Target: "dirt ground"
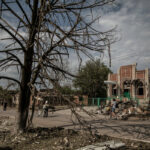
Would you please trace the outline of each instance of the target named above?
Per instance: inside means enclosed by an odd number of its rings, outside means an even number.
[[[97,143],[105,141],[112,140],[118,141],[119,140],[123,141],[126,145],[125,149],[131,150],[133,149],[135,150],[150,149],[150,120],[145,120],[137,119],[133,118],[127,121],[109,120],[106,116],[96,115],[96,119],[90,118],[82,112],[80,112],[88,121],[88,123],[91,123],[91,127],[93,135],[87,132],[82,129],[80,129],[78,124],[73,125],[72,120],[74,119],[71,115],[70,110],[62,110],[58,111],[53,114],[49,112],[49,118],[38,117],[36,112],[35,117],[33,122],[34,124],[33,128],[30,128],[27,133],[16,134],[16,116],[17,112],[16,109],[9,109],[5,112],[0,109],[0,149],[4,149],[25,150],[73,150],[93,143]]]

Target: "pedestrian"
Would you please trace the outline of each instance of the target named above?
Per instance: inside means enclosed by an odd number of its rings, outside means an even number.
[[[7,109],[7,102],[8,101],[4,100],[3,105],[3,111],[6,111]]]
[[[115,112],[117,103],[116,100],[116,99],[113,99],[112,103],[111,114],[111,118],[114,118],[114,120],[116,116]]]
[[[48,117],[48,113],[49,105],[47,100],[43,106],[43,117]]]

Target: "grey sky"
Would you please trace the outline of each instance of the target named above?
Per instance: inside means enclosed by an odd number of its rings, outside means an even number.
[[[112,65],[111,69],[115,71],[116,73],[117,68],[122,65],[126,65],[135,63],[136,62],[138,63],[137,68],[140,69],[150,68],[150,11],[149,7],[150,5],[150,1],[148,0],[118,0],[117,2],[121,3],[120,4],[120,8],[116,11],[112,11],[108,13],[105,14],[102,18],[101,26],[110,27],[117,26],[117,33],[120,38],[120,40],[114,44],[113,44],[111,48],[112,60]],[[107,62],[107,54],[106,52],[105,57],[105,62]]]
[[[98,10],[94,11],[94,15],[101,15],[100,21],[95,23],[95,27],[102,30],[102,31],[106,31],[115,27],[117,27],[116,30],[116,36],[118,39],[116,43],[111,46],[111,52],[112,64],[110,69],[114,72],[116,72],[119,67],[123,65],[128,65],[130,64],[137,63],[137,69],[141,69],[150,68],[150,10],[149,8],[150,4],[150,0],[116,0],[115,4],[109,8],[104,9],[104,11]],[[106,51],[102,60],[103,60],[105,64],[109,64],[108,52]],[[72,61],[72,59],[71,60],[71,66],[72,70],[78,69],[77,68],[77,60]],[[83,63],[83,64],[89,59],[85,57],[84,56]],[[100,58],[100,56],[95,53],[95,58]],[[70,58],[76,58],[74,56]]]
[[[100,20],[95,23],[95,27],[102,30],[102,31],[110,29],[116,26],[117,26],[117,30],[116,35],[121,40],[119,40],[114,44],[111,47],[112,64],[111,68],[115,73],[119,67],[123,65],[133,64],[133,63],[137,62],[138,64],[138,69],[141,69],[150,68],[150,14],[150,10],[149,8],[150,4],[150,0],[116,0],[116,4],[112,7],[111,5],[109,9],[106,9],[102,14],[101,10],[95,10],[94,15],[101,16]],[[73,72],[77,69],[77,57],[76,57],[72,54],[70,63],[69,64]],[[16,71],[12,68],[13,69],[7,70],[7,74],[11,75],[12,77],[17,76],[17,75]],[[107,65],[109,63],[108,54],[108,52],[105,52],[103,60]],[[88,59],[88,58],[84,56],[83,59],[83,65]],[[1,37],[5,37],[8,35],[6,35],[2,32],[0,32],[1,33]],[[97,58],[101,57],[95,53],[95,57]],[[0,74],[6,74],[5,70]],[[25,32],[21,33],[25,35]],[[0,43],[3,44],[5,45],[5,43]]]

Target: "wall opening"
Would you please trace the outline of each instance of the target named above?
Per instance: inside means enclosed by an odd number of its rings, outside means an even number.
[[[130,89],[124,89],[124,93],[123,96],[126,97],[130,97]]]
[[[117,94],[117,90],[116,89],[112,89],[112,95],[116,96]]]
[[[144,95],[144,91],[143,87],[139,87],[138,89],[138,93],[136,94],[140,95]]]
[[[116,96],[117,94],[117,87],[118,86],[114,85],[112,87],[112,95]]]
[[[130,92],[131,84],[131,80],[125,80],[123,83],[123,96],[129,98],[130,98]]]
[[[143,84],[140,80],[140,82],[138,82],[136,86],[137,90],[136,94],[140,96],[143,96],[144,94],[144,89]]]

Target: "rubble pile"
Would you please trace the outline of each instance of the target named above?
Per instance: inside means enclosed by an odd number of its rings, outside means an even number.
[[[143,118],[141,117],[148,116],[150,114],[148,110],[146,109],[144,109],[137,105],[137,102],[135,101],[130,100],[126,101],[119,101],[121,100],[117,101],[115,112],[116,115],[116,119],[125,120],[132,116],[137,116]],[[108,103],[107,103],[105,107],[101,108],[101,114],[108,115],[110,115],[111,111],[111,102],[110,102]],[[100,111],[98,110],[97,110],[98,112]]]

